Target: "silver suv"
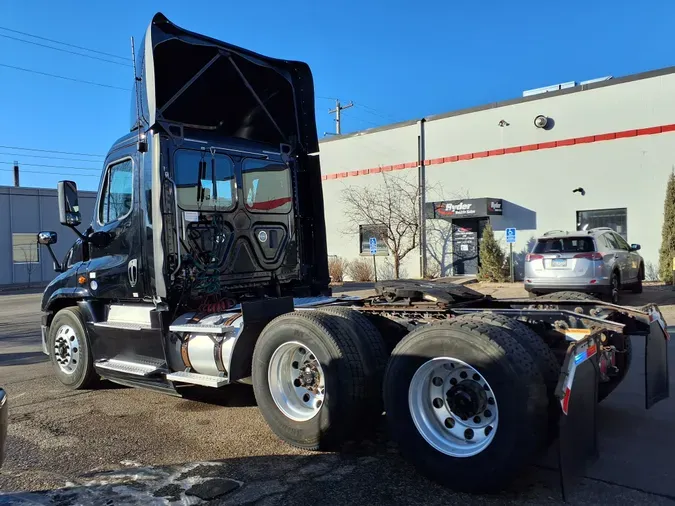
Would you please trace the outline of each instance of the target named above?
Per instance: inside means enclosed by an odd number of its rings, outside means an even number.
[[[620,289],[630,289],[635,293],[641,293],[644,276],[644,261],[637,252],[641,246],[637,244],[629,245],[623,237],[609,228],[595,228],[585,231],[568,232],[562,231],[552,231],[545,234],[538,239],[531,253],[527,254],[525,264],[525,288],[530,294],[537,295],[558,291],[569,290],[600,295],[617,304]]]

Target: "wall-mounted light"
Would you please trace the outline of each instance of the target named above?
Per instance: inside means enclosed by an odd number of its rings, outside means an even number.
[[[539,115],[535,117],[534,121],[534,125],[538,128],[545,128],[548,124],[549,119],[544,115]]]

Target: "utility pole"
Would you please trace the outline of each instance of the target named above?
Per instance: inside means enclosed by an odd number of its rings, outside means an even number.
[[[349,104],[342,106],[340,103],[339,99],[336,99],[336,105],[335,109],[329,110],[329,114],[335,113],[336,117],[335,116],[336,128],[336,134],[339,135],[341,134],[341,110],[349,108],[355,106],[351,100]]]
[[[418,122],[419,126],[418,143],[418,174],[419,196],[419,234],[420,256],[420,270],[421,278],[424,279],[427,273],[427,254],[426,231],[426,218],[425,214],[426,208],[426,185],[425,162],[425,119],[423,118]]]
[[[18,161],[14,161],[13,173],[14,175],[14,184],[15,188],[20,186],[19,179],[19,166]]]

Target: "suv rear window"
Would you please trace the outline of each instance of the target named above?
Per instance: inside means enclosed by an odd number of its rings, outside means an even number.
[[[576,253],[595,252],[595,247],[592,238],[588,237],[568,237],[564,238],[547,238],[539,239],[535,247],[533,252],[538,254],[555,253]]]

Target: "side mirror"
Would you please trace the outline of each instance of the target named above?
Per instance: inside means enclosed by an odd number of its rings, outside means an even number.
[[[637,251],[641,249],[641,246],[638,244],[631,244],[630,249],[632,251]]]
[[[81,223],[81,215],[79,209],[77,189],[76,183],[72,181],[60,181],[57,186],[59,213],[59,219],[61,224],[71,227],[75,227]]]
[[[45,231],[38,233],[37,238],[38,243],[42,245],[49,245],[57,243],[57,233],[52,231]]]
[[[52,231],[42,231],[37,234],[37,242],[42,245],[46,246],[52,258],[54,266],[54,270],[57,272],[63,272],[62,267],[58,261],[52,248],[51,245],[57,243],[57,233]]]

